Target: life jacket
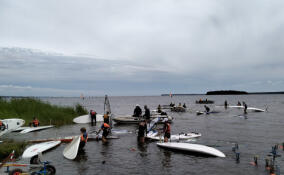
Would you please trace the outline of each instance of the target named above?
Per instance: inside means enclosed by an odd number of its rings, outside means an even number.
[[[88,134],[86,133],[82,133],[80,137],[82,139],[80,140],[86,143],[88,139]]]
[[[2,120],[1,122],[0,120],[0,126],[4,125],[3,124]]]
[[[102,127],[102,128],[106,129],[104,128],[110,128],[110,125],[106,123],[104,123]]]
[[[169,133],[170,133],[171,129],[171,127],[169,123],[166,123],[166,131],[164,132]]]
[[[97,113],[94,111],[92,111],[91,114],[94,115]]]
[[[38,126],[39,125],[39,121],[36,119],[37,120],[33,120],[33,122],[34,126]]]

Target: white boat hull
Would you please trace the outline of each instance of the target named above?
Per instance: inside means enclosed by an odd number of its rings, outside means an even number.
[[[66,146],[63,152],[64,157],[68,159],[73,160],[77,157],[78,152],[80,143],[80,136],[76,136],[72,141],[71,143]]]
[[[184,140],[188,140],[189,139],[201,137],[201,135],[202,134],[198,133],[190,132],[192,133],[183,134],[179,134],[171,135],[170,141]],[[159,140],[163,141],[164,140],[164,136],[158,136],[154,134],[155,135],[149,135],[147,134],[146,138],[153,140],[159,141]]]
[[[30,158],[35,156],[39,154],[37,153],[41,153],[55,147],[61,143],[61,141],[49,141],[51,142],[46,142],[38,144],[33,145],[27,148],[24,152],[22,156],[22,158]]]
[[[77,117],[73,119],[73,122],[79,124],[91,123],[91,119],[90,115],[84,115]],[[101,114],[97,114],[96,116],[96,120],[97,122],[101,122],[104,121],[103,115]]]
[[[15,130],[20,127],[24,125],[25,123],[25,121],[21,119],[3,119],[5,120],[1,120],[5,126],[5,130],[3,127],[1,131],[0,129],[0,136],[1,136],[14,130]]]
[[[214,148],[203,145],[197,144],[184,143],[172,142],[168,142],[164,143],[158,143],[156,144],[160,147],[171,149],[174,150],[178,150],[183,151],[192,152],[204,154],[212,156],[221,157],[226,157],[225,154],[218,150]]]
[[[42,126],[34,127],[30,127],[21,131],[20,134],[23,134],[36,131],[47,129],[54,127],[54,125],[49,125],[47,126]]]

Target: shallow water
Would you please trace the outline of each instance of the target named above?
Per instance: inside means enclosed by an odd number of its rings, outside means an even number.
[[[284,95],[242,95],[238,96],[174,96],[173,98],[160,96],[146,97],[109,97],[112,111],[113,114],[131,114],[136,104],[142,105],[146,104],[152,109],[156,108],[158,104],[169,104],[171,101],[177,104],[185,102],[191,111],[184,113],[167,113],[175,118],[172,124],[172,134],[193,131],[202,133],[202,137],[196,140],[196,143],[212,146],[226,154],[226,158],[201,157],[182,153],[165,150],[156,146],[155,142],[148,142],[143,145],[138,145],[135,132],[129,134],[119,135],[120,139],[109,140],[108,144],[104,145],[99,141],[88,142],[85,148],[85,154],[79,156],[77,160],[73,161],[65,159],[62,154],[64,148],[67,144],[62,144],[58,147],[44,154],[45,159],[51,161],[57,170],[57,174],[124,174],[247,174],[268,174],[264,167],[267,154],[271,151],[271,147],[277,143],[282,144],[284,141],[283,127],[284,119]],[[17,139],[27,140],[60,136],[67,136],[79,134],[79,129],[84,126],[89,130],[98,130],[99,125],[95,126],[75,124],[19,136],[16,132],[5,137]],[[42,98],[52,104],[66,106],[73,106],[78,103],[82,104],[88,109],[94,109],[99,113],[103,112],[104,97],[96,97],[83,100],[78,98]],[[243,111],[236,109],[225,109],[215,105],[222,105],[226,99],[230,105],[236,105],[237,101],[244,101],[250,106],[256,107],[264,109],[268,106],[268,112],[257,113],[251,112],[247,114],[247,118],[242,117]],[[207,98],[216,102],[212,105],[208,105],[212,109],[221,112],[216,114],[204,115],[197,116],[195,112],[198,110],[204,110],[203,105],[195,104],[196,99]],[[240,162],[236,164],[235,155],[232,151],[232,147],[235,143],[239,143]],[[130,131],[136,131],[137,125],[115,125],[114,127],[118,129],[126,129]],[[259,166],[255,167],[250,164],[253,160],[254,155],[259,155]],[[284,165],[284,161],[283,157],[278,157],[277,163],[283,171]],[[279,154],[283,156],[284,151],[279,150]]]

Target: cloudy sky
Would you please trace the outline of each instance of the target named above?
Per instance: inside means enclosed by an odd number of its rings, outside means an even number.
[[[81,1],[69,0],[50,0],[46,1],[32,0],[0,0],[0,95],[70,96],[91,95],[158,95],[162,93],[204,93],[209,90],[233,89],[252,92],[259,91],[284,91],[284,34],[284,0],[278,0],[141,0],[85,0]]]

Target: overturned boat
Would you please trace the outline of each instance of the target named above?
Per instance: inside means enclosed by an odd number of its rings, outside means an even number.
[[[145,119],[141,117],[125,116],[118,116],[120,117],[115,117],[111,119],[116,122],[118,124],[137,124],[145,120]],[[171,116],[163,115],[153,115],[155,116],[151,116],[151,120],[152,119],[158,118],[158,123],[164,123],[166,119],[167,120],[170,122],[172,122],[173,118]]]

